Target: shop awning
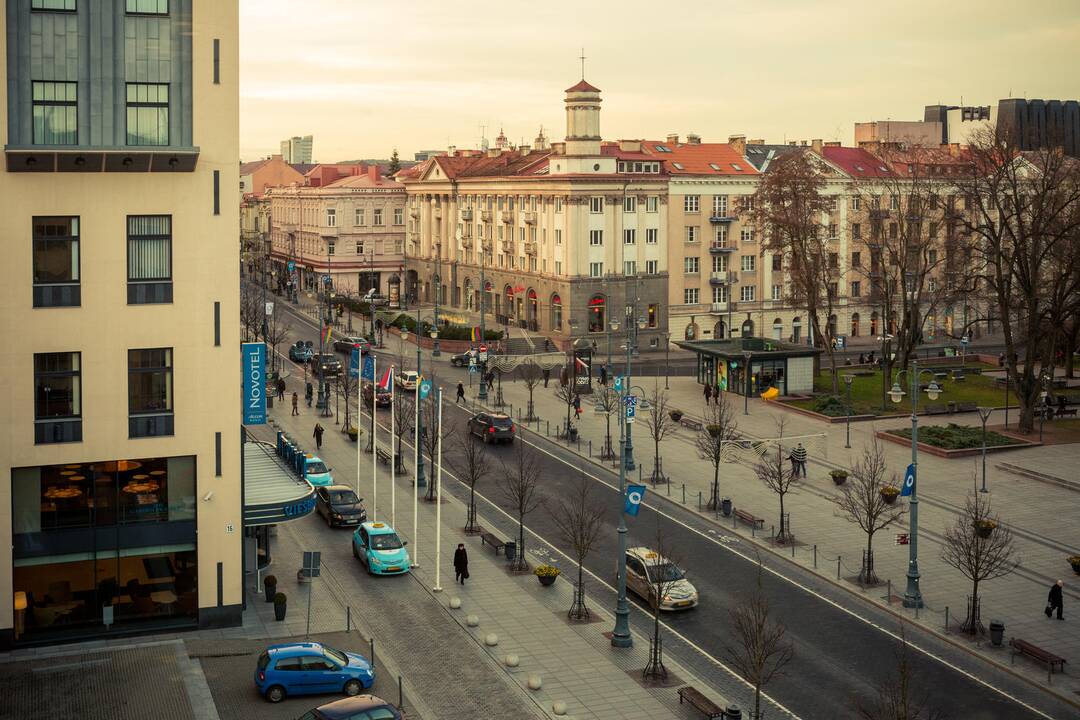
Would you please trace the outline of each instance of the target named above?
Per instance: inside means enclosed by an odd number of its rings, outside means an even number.
[[[278,458],[271,445],[250,440],[243,443],[244,527],[258,526],[281,523],[311,514],[315,506],[314,488],[305,480],[298,477]]]

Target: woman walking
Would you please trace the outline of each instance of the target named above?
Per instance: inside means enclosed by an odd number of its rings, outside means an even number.
[[[468,557],[464,544],[459,543],[455,552],[453,562],[455,570],[455,580],[464,586],[465,580],[469,577],[468,568]]]

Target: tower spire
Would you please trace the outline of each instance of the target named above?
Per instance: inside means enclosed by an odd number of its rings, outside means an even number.
[[[585,78],[585,63],[586,57],[584,53],[584,48],[581,48],[581,54],[579,58],[581,62],[581,79],[584,80]]]

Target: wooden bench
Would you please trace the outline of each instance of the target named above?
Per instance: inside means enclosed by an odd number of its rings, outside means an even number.
[[[734,511],[734,515],[740,520],[746,523],[763,529],[764,519],[755,516],[751,513],[742,509],[736,508]]]
[[[937,415],[948,414],[948,410],[947,406],[943,405],[928,405],[925,411],[927,415]]]
[[[978,407],[976,402],[970,401],[960,402],[956,404],[956,412],[973,412],[977,411]]]
[[[1077,417],[1077,408],[1073,408],[1068,408],[1056,411],[1056,415],[1059,417],[1068,416]]]
[[[482,545],[491,545],[494,549],[497,556],[500,550],[505,550],[505,542],[501,540],[494,534],[490,532],[481,533],[481,539]]]
[[[376,452],[377,458],[380,463],[384,465],[389,465],[391,459],[391,455],[388,450],[381,447],[377,447]]]
[[[698,690],[692,686],[685,686],[678,689],[681,704],[685,701],[693,707],[701,712],[710,719],[723,718],[724,714],[723,710]]]
[[[1016,654],[1021,654],[1026,655],[1039,662],[1046,664],[1048,672],[1048,677],[1052,674],[1055,666],[1059,666],[1062,673],[1066,660],[1027,641],[1015,638],[1010,638],[1009,645],[1014,649],[1011,654],[1011,658],[1014,663]]]
[[[703,429],[703,424],[699,421],[689,417],[690,416],[683,415],[679,421],[680,425],[693,430],[699,431]]]

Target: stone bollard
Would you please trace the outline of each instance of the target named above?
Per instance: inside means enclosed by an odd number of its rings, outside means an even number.
[[[565,702],[561,701],[555,701],[552,705],[552,711],[554,715],[558,716],[562,716],[566,715],[567,711],[567,706]]]
[[[462,600],[458,597],[452,597],[449,601],[449,607],[452,609],[460,609],[462,605]]]
[[[486,645],[492,647],[497,645],[499,641],[497,634],[493,633],[489,633],[485,636],[484,641]]]
[[[506,666],[511,668],[518,667],[520,663],[519,657],[514,654],[509,654],[504,657],[504,662]]]
[[[478,616],[470,614],[466,617],[466,622],[469,627],[477,627],[480,622]]]
[[[542,680],[539,675],[533,674],[528,677],[527,684],[530,689],[536,691],[541,689],[542,685]]]

